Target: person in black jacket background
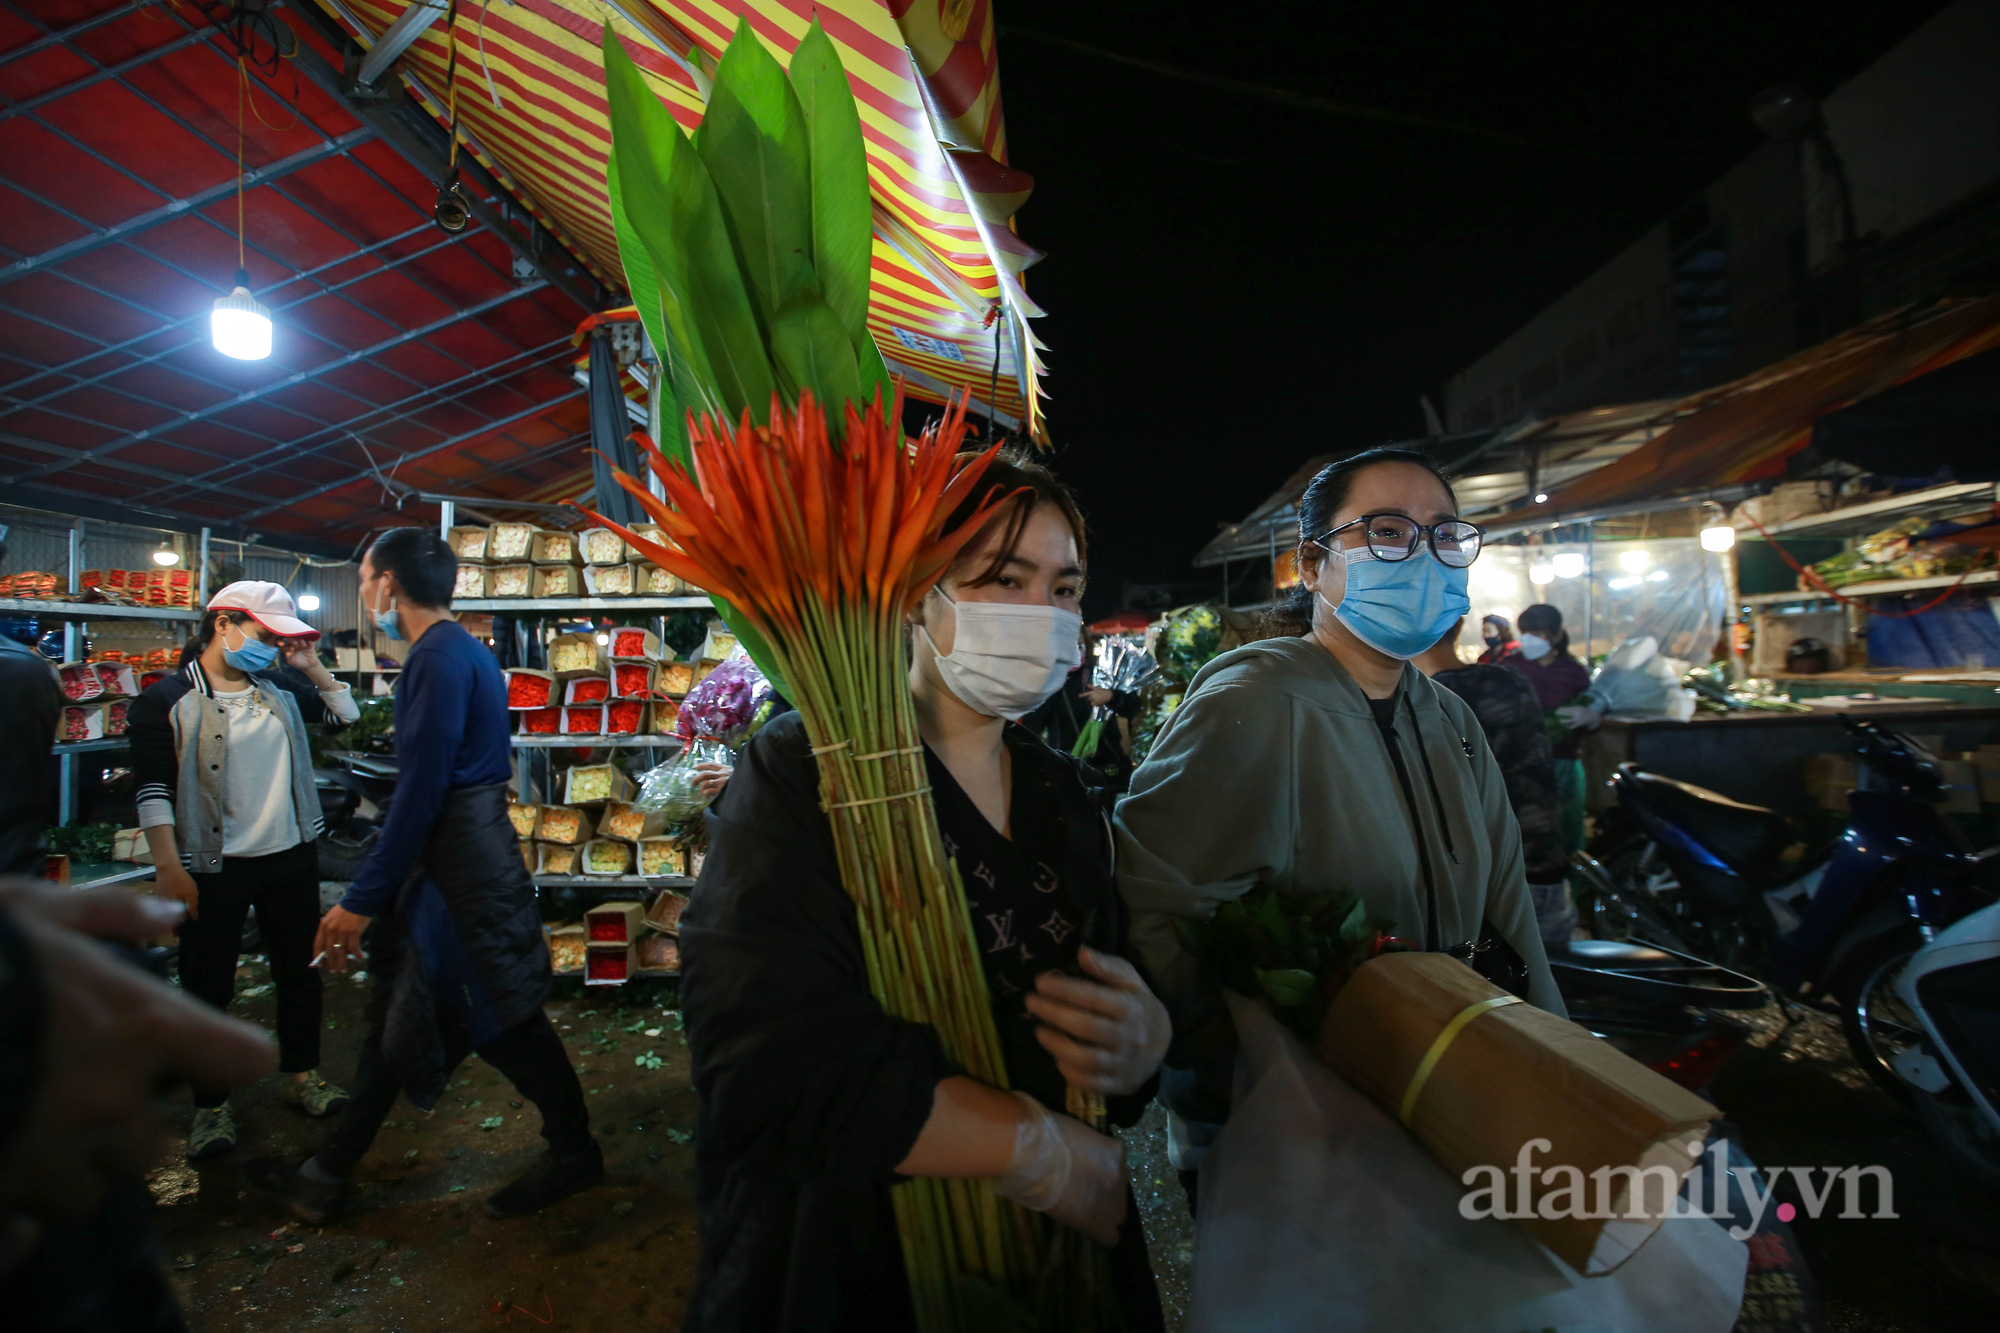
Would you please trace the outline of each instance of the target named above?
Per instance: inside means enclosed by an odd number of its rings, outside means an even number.
[[[1084,660],[1066,675],[1058,692],[1020,720],[1022,725],[1042,738],[1053,748],[1067,754],[1072,753],[1085,724],[1090,721],[1096,708],[1107,707],[1115,719],[1132,719],[1138,715],[1143,701],[1137,692],[1112,690],[1089,684],[1092,667],[1086,635]],[[1114,721],[1107,721],[1091,754],[1079,757],[1099,775],[1106,799],[1113,799],[1128,788],[1132,766]]]
[[[0,717],[7,721],[0,729],[0,874],[42,875],[45,831],[55,819],[57,787],[52,749],[64,700],[53,666],[33,647],[0,634]],[[0,568],[6,560],[5,526],[0,524]]]
[[[334,681],[312,649],[320,633],[297,617],[292,597],[276,583],[238,580],[212,596],[197,632],[182,649],[180,670],[148,687],[129,710],[128,735],[136,779],[138,816],[157,869],[157,895],[186,905],[179,941],[180,984],[190,993],[225,1011],[233,998],[247,915],[254,908],[275,990],[278,1035],[289,1100],[309,1115],[328,1116],[347,1104],[346,1092],[316,1075],[323,1018],[320,976],[311,965],[319,902],[316,836],[323,831],[305,723],[350,723],[359,715],[348,685]],[[239,1134],[224,1088],[198,1085],[187,1156],[198,1160],[232,1150]],[[275,670],[282,657],[310,683]]]

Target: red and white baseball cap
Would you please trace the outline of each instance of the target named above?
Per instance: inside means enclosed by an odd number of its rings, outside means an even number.
[[[318,639],[320,632],[297,617],[294,599],[283,586],[275,582],[244,580],[226,585],[210,599],[207,610],[224,609],[242,611],[262,627],[283,639]]]

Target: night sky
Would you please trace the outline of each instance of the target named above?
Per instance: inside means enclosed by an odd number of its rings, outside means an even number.
[[[1210,579],[1188,562],[1221,524],[1242,517],[1307,457],[1422,434],[1419,394],[1442,405],[1442,384],[1758,144],[1746,104],[1761,87],[1794,79],[1823,96],[1940,9],[1940,4],[1437,5],[1360,3],[1195,6],[1113,0],[996,0],[1011,161],[1038,179],[1017,227],[1050,256],[1026,275],[1030,291],[1051,313],[1036,328],[1049,347],[1048,410],[1058,472],[1078,489],[1093,524],[1090,614],[1117,609],[1124,583]],[[1335,115],[1130,67],[1063,42],[1334,102],[1473,126],[1547,147],[1521,147],[1472,134]]]

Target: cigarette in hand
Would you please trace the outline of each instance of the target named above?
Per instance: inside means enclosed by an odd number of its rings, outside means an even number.
[[[318,967],[326,957],[326,951],[322,951],[312,959],[308,965],[309,968]]]

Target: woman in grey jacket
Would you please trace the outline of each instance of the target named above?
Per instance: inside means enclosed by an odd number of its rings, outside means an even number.
[[[310,1115],[328,1116],[347,1104],[347,1093],[316,1076],[322,1015],[319,974],[311,967],[312,944],[320,913],[316,837],[323,829],[304,723],[351,723],[359,714],[348,687],[335,682],[311,649],[319,632],[297,618],[291,596],[276,583],[240,580],[214,595],[197,633],[182,651],[181,670],[145,690],[129,711],[129,734],[137,787],[139,821],[157,866],[157,895],[185,903],[188,914],[180,929],[179,974],[184,990],[225,1011],[232,999],[246,916],[254,908],[275,988],[281,1065],[291,1100]],[[237,1131],[224,1088],[197,1086],[188,1157],[210,1157],[235,1147]],[[282,658],[312,684],[273,671]]]
[[[1479,530],[1459,521],[1452,489],[1428,458],[1411,450],[1376,449],[1330,465],[1314,479],[1301,501],[1298,561],[1303,578],[1288,633],[1223,654],[1202,669],[1137,773],[1116,817],[1121,892],[1134,912],[1132,935],[1181,1034],[1169,1063],[1208,1069],[1226,1091],[1231,1030],[1216,991],[1177,942],[1172,917],[1201,918],[1259,884],[1297,895],[1349,891],[1421,948],[1471,956],[1490,927],[1527,964],[1527,1000],[1559,1014],[1564,1012],[1545,958],[1524,874],[1520,836],[1492,750],[1469,707],[1409,664],[1467,610],[1466,568],[1478,554]]]

